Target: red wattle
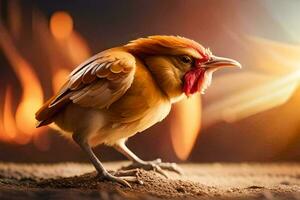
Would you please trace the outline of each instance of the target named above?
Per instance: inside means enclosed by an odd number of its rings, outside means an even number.
[[[205,69],[198,67],[187,72],[184,76],[184,81],[183,90],[187,96],[191,96],[190,95],[195,93],[199,91],[200,91],[204,76],[205,70]]]

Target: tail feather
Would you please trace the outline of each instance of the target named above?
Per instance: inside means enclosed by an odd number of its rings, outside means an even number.
[[[53,122],[53,119],[56,114],[67,105],[70,101],[68,98],[65,98],[58,103],[53,106],[50,106],[51,103],[55,97],[53,97],[47,101],[35,114],[35,117],[37,121],[36,128],[47,125]]]
[[[42,125],[43,121],[37,121],[36,124],[36,126],[34,127],[38,128],[42,126],[44,125]]]

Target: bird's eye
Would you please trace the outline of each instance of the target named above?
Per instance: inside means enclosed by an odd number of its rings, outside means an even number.
[[[183,55],[185,56],[181,56],[180,58],[181,62],[185,63],[186,64],[190,64],[194,61],[193,60],[190,56]]]

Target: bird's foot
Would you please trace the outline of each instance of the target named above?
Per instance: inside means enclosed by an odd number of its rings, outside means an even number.
[[[101,180],[105,180],[119,183],[124,186],[132,188],[130,183],[134,183],[143,184],[143,183],[140,179],[139,181],[138,174],[137,176],[138,170],[136,169],[132,169],[130,170],[121,170],[114,172],[109,173],[107,172],[100,174],[98,174],[99,179]]]
[[[150,161],[134,162],[128,166],[122,167],[123,170],[127,170],[140,168],[148,171],[152,170],[168,178],[168,177],[165,171],[163,170],[171,171],[177,173],[181,175],[183,174],[183,170],[175,163],[172,163],[162,162],[161,159],[155,159],[157,160]]]

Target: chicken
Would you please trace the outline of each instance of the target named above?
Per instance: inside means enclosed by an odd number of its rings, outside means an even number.
[[[169,114],[172,104],[197,92],[204,92],[211,83],[212,73],[222,67],[241,66],[237,61],[212,55],[211,51],[192,40],[177,36],[163,36],[157,35],[132,41],[125,45],[103,51],[92,57],[73,70],[65,84],[61,87],[60,91],[50,99],[37,111],[36,116],[38,123],[37,127],[52,124],[52,126],[60,130],[63,135],[74,140],[88,156],[98,173],[100,179],[114,181],[130,187],[129,181],[136,181],[136,177],[130,173],[136,168],[143,168],[147,170],[154,170],[166,176],[163,170],[181,171],[174,163],[162,163],[160,159],[152,161],[143,161],[126,147],[125,142],[128,138],[142,131],[163,120]],[[110,173],[106,170],[93,152],[91,148],[101,144],[105,144],[113,147],[133,162],[126,170],[114,173]]]

